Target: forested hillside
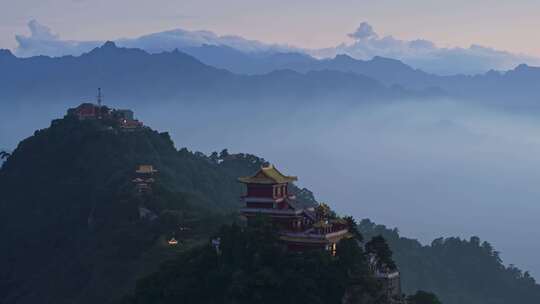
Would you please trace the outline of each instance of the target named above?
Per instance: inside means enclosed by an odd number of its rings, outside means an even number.
[[[105,303],[113,300],[132,287],[136,277],[151,269],[178,250],[203,240],[222,223],[230,220],[238,207],[242,188],[235,178],[253,173],[265,161],[252,155],[229,155],[226,150],[209,156],[175,148],[167,133],[161,133],[145,128],[132,132],[123,131],[98,121],[79,121],[74,118],[68,117],[54,122],[50,128],[37,131],[33,136],[22,141],[0,170],[0,235],[5,245],[0,253],[0,267],[3,271],[0,286],[0,297],[3,303]],[[133,179],[137,165],[151,164],[159,171],[151,199],[143,200],[134,194]],[[169,248],[164,241],[177,233],[180,226],[189,228],[182,235],[182,245],[175,249]],[[314,200],[309,191],[294,189],[309,204]],[[158,219],[152,220],[142,216],[141,210],[150,210]]]
[[[253,224],[246,228],[237,225],[223,226],[217,234],[221,241],[218,251],[209,243],[178,256],[175,260],[165,263],[158,272],[140,280],[134,294],[123,299],[125,304],[178,303],[203,304],[242,304],[259,303],[263,304],[286,303],[304,303],[341,304],[343,296],[349,288],[351,272],[361,281],[361,288],[357,295],[365,304],[388,303],[382,288],[368,270],[367,263],[362,246],[354,239],[346,239],[340,242],[335,258],[327,251],[289,252],[278,243],[278,236],[269,222],[261,218],[259,224]]]
[[[473,304],[524,303],[537,303],[540,299],[540,287],[530,275],[511,265],[507,267],[503,264],[498,252],[487,242],[483,242],[477,237],[471,237],[469,241],[458,238],[442,238],[434,240],[429,246],[422,246],[418,241],[401,237],[396,229],[392,230],[364,219],[359,225],[359,230],[368,238],[378,235],[383,235],[390,245],[394,253],[394,258],[402,273],[402,284],[405,292],[412,293],[417,290],[430,290],[437,294],[444,304],[458,304],[469,303]]]

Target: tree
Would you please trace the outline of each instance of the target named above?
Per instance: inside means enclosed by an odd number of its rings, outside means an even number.
[[[223,149],[220,153],[219,158],[223,160],[227,158],[228,156],[229,158],[230,153],[229,155],[228,149]]]
[[[423,291],[417,291],[417,293],[413,295],[407,297],[407,303],[412,304],[441,304],[441,303],[438,298],[435,294]]]
[[[393,270],[397,269],[396,265],[392,258],[393,254],[385,239],[380,235],[379,235],[372,238],[366,245],[366,252],[369,254],[373,254],[377,259],[377,266],[381,268],[387,267],[389,270]]]
[[[209,157],[210,160],[214,163],[218,163],[219,159],[219,156],[217,152],[215,150],[214,153],[213,151]]]
[[[5,159],[7,160],[11,155],[11,154],[5,151],[0,151],[0,159]]]
[[[345,216],[344,219],[347,223],[349,230],[354,236],[357,241],[362,242],[363,242],[364,239],[362,234],[359,232],[358,227],[358,226],[355,219],[351,216]]]
[[[279,241],[278,236],[269,220],[262,216],[254,219],[247,228],[235,224],[223,226],[215,236],[220,238],[220,254],[210,246],[200,246],[187,250],[163,266],[159,271],[140,280],[137,285],[133,296],[125,299],[125,303],[212,303],[235,304],[313,303],[340,304],[349,282],[349,275],[350,264],[362,263],[362,250],[353,239],[344,246],[339,260],[324,251],[288,252]],[[373,293],[372,299],[381,288],[374,284],[373,289],[365,287],[360,294]]]

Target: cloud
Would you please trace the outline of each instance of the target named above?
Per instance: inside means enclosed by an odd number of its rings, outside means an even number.
[[[289,51],[293,48],[287,46],[268,44],[258,41],[245,39],[239,36],[229,35],[220,36],[210,31],[191,31],[179,29],[155,33],[131,39],[121,39],[116,41],[119,46],[142,48],[150,52],[170,51],[176,48],[196,47],[204,45],[222,45],[246,52],[254,52],[274,50],[275,51]]]
[[[61,40],[59,35],[53,33],[51,29],[35,20],[32,20],[27,24],[30,31],[30,36],[16,35],[15,38],[19,46],[15,49],[15,55],[22,57],[26,57],[42,55],[53,56],[75,55],[79,55],[96,47],[103,43],[100,41],[79,41]]]
[[[492,70],[509,70],[523,63],[531,65],[540,65],[540,59],[534,57],[502,51],[479,45],[472,45],[467,48],[452,48],[438,47],[434,42],[422,39],[410,40],[401,40],[390,35],[381,37],[368,22],[362,22],[355,31],[346,35],[354,41],[333,47],[309,50],[286,45],[270,44],[233,35],[218,35],[210,31],[192,31],[181,29],[177,29],[149,34],[134,38],[117,39],[115,44],[125,47],[140,48],[153,53],[206,45],[224,45],[247,53],[266,52],[285,52],[292,51],[306,53],[319,58],[333,57],[339,54],[346,54],[354,58],[368,60],[376,56],[398,59],[411,66],[429,72],[443,75],[456,74],[475,74],[482,73]],[[18,45],[14,53],[21,57],[26,57],[40,55],[57,56],[70,55],[79,55],[101,45],[105,41],[83,41],[63,40],[48,27],[32,19],[28,24],[30,31],[30,36],[16,35]]]
[[[31,32],[31,36],[35,38],[35,39],[44,40],[54,40],[58,39],[58,35],[52,33],[51,29],[48,27],[39,23],[35,20],[31,20],[28,24],[28,26]]]
[[[372,38],[378,38],[378,34],[374,31],[372,26],[366,22],[362,22],[355,32],[348,34],[348,36],[354,39],[359,40],[367,39]]]
[[[493,69],[498,70],[506,70],[511,69],[522,63],[540,65],[540,59],[535,57],[512,53],[478,45],[473,45],[468,48],[451,48],[437,47],[434,42],[422,39],[412,40],[401,40],[389,35],[380,37],[370,24],[366,22],[362,22],[355,32],[347,35],[355,41],[351,43],[343,43],[335,47],[307,51],[315,57],[332,57],[342,53],[358,59],[370,59],[376,56],[398,59],[412,66],[429,72],[446,75],[459,73],[470,74],[482,73]]]
[[[140,48],[152,53],[205,45],[223,45],[247,52],[274,51],[289,51],[294,48],[285,45],[269,44],[254,40],[249,40],[238,36],[230,35],[221,36],[209,31],[191,31],[180,29],[176,29],[141,36],[134,38],[119,39],[115,41],[118,46]],[[53,56],[54,57],[66,55],[79,55],[92,49],[104,43],[106,41],[84,41],[62,40],[59,35],[53,33],[50,28],[32,19],[28,24],[30,31],[30,36],[16,35],[16,39],[18,46],[15,50],[16,55],[22,57],[27,57],[41,55]]]

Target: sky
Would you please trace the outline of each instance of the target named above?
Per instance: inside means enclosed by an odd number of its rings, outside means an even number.
[[[532,0],[498,1],[492,0],[454,0],[450,1],[414,0],[401,1],[391,0],[337,0],[333,1],[307,0],[288,1],[284,0],[263,1],[259,0],[230,0],[226,1],[186,0],[178,1],[164,0],[0,0],[0,48],[14,49],[17,45],[14,35],[28,33],[27,23],[33,19],[51,27],[65,39],[82,40],[102,40],[136,36],[180,27],[189,30],[209,30],[219,34],[234,34],[271,43],[289,44],[307,48],[324,48],[352,40],[346,34],[353,31],[361,22],[366,21],[375,26],[381,35],[391,35],[404,40],[427,39],[442,47],[468,47],[472,44],[487,46],[516,53],[540,56],[540,40],[535,38],[540,27],[540,1]]]

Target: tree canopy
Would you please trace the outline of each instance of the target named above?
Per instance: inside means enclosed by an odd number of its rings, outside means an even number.
[[[436,239],[430,245],[424,246],[416,240],[400,237],[398,229],[389,229],[384,226],[375,224],[368,220],[362,220],[358,226],[360,231],[367,239],[382,235],[393,252],[393,257],[402,275],[402,283],[403,291],[408,294],[413,294],[420,290],[428,290],[435,293],[444,304],[460,304],[465,303],[492,304],[537,303],[540,298],[540,287],[528,272],[524,272],[512,265],[505,266],[498,253],[489,243],[483,242],[477,237],[472,237],[468,240],[454,237]]]
[[[410,304],[441,304],[441,303],[435,294],[423,291],[417,291],[417,293],[413,295],[408,296],[407,299],[407,303]]]
[[[327,251],[289,252],[277,240],[276,231],[263,218],[256,226],[242,227],[235,224],[224,226],[216,236],[221,240],[219,253],[213,246],[205,245],[194,249],[163,265],[158,272],[143,279],[138,282],[134,295],[125,299],[125,303],[135,304],[152,303],[204,303],[237,304],[268,303],[300,303],[341,304],[343,296],[350,283],[350,273],[355,272],[355,278],[361,279],[362,292],[369,303],[379,303],[384,297],[379,286],[369,274],[364,253],[358,242],[353,239],[345,240],[339,243],[336,257],[331,256]]]
[[[221,224],[232,220],[240,204],[238,199],[244,190],[237,177],[254,173],[266,161],[253,155],[223,152],[215,158],[183,148],[176,149],[168,134],[157,132],[146,127],[132,132],[124,132],[103,121],[80,121],[71,117],[53,121],[50,128],[36,131],[34,135],[22,141],[0,169],[0,235],[7,246],[0,251],[0,300],[4,303],[108,303],[126,293],[137,277],[155,270],[159,264],[190,245],[199,243],[216,230]],[[144,198],[134,195],[133,179],[136,167],[147,163],[158,170],[152,196]],[[304,204],[314,204],[313,196],[293,186],[290,192],[301,192]],[[180,242],[178,249],[169,248],[164,240],[177,236]],[[141,218],[140,211],[153,213],[155,219]],[[190,229],[180,231],[179,226]]]

